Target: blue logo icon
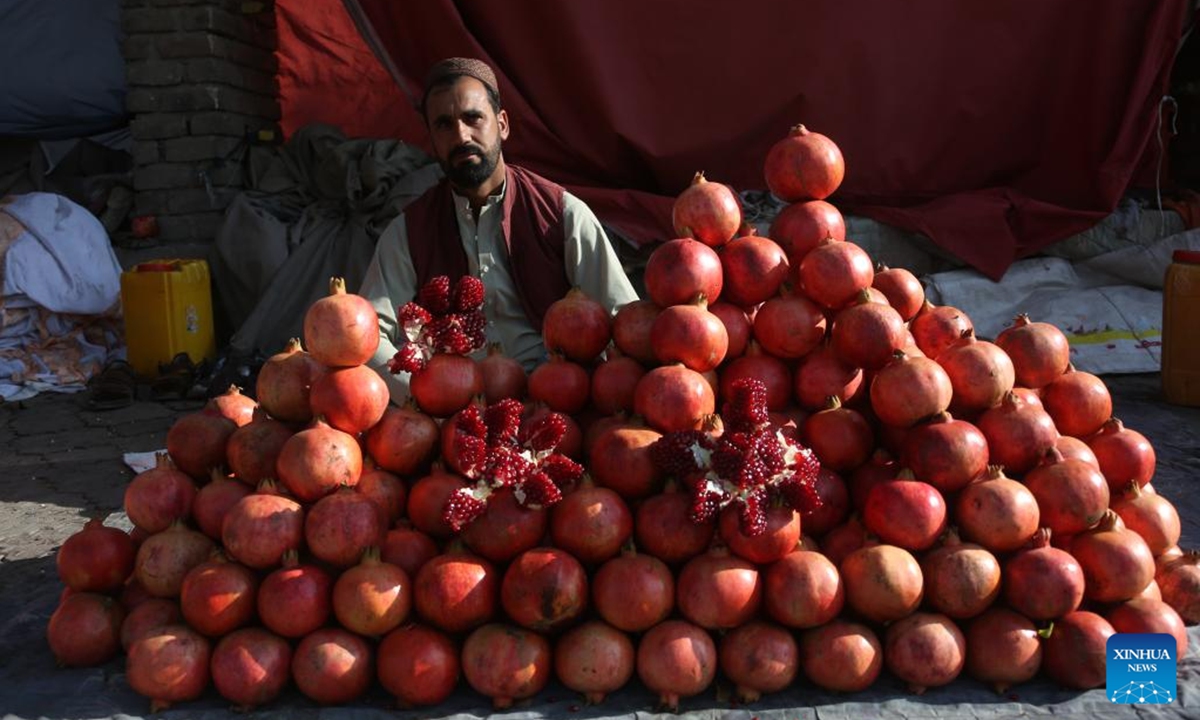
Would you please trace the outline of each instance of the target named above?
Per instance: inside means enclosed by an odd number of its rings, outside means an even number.
[[[1157,704],[1175,702],[1177,686],[1177,643],[1173,635],[1161,633],[1117,633],[1108,638],[1106,647],[1107,695],[1111,703],[1138,704]]]

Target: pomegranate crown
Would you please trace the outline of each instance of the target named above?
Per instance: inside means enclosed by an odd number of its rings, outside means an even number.
[[[724,508],[735,503],[739,510],[741,531],[750,537],[766,531],[766,512],[771,503],[780,503],[803,513],[819,509],[822,503],[815,490],[815,482],[820,466],[814,453],[781,430],[770,428],[765,385],[757,378],[742,378],[733,383],[730,397],[721,410],[725,431],[718,438],[699,430],[668,432],[651,446],[651,459],[667,474],[686,479],[692,487],[691,519],[698,523],[709,522]]]
[[[407,302],[397,309],[397,320],[407,340],[389,363],[389,370],[394,373],[403,372],[415,373],[424,370],[430,357],[436,353],[468,355],[486,345],[486,320],[482,310],[485,290],[482,281],[472,276],[463,276],[452,286],[449,276],[442,275],[433,278],[420,288],[416,300]]]
[[[562,498],[561,489],[582,477],[583,467],[557,451],[567,429],[566,418],[559,413],[551,412],[530,423],[521,425],[522,404],[509,397],[485,408],[472,404],[457,416],[453,445],[462,471],[475,484],[455,491],[444,506],[443,519],[456,532],[483,513],[494,490],[509,486],[520,505],[533,508],[550,506]]]

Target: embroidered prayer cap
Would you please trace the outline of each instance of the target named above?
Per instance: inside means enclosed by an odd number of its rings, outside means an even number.
[[[431,68],[427,76],[425,84],[425,95],[428,96],[429,89],[440,83],[456,76],[467,76],[475,78],[485,85],[498,100],[499,96],[497,80],[492,68],[487,64],[475,58],[453,57],[439,61]]]

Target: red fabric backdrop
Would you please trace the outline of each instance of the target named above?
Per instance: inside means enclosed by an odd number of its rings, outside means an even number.
[[[1114,209],[1144,154],[1156,151],[1153,136],[1188,1],[1091,0],[993,3],[810,0],[804,3],[747,0],[734,4],[688,0],[460,1],[344,0],[347,9],[395,79],[384,114],[366,115],[351,79],[340,79],[323,111],[360,128],[368,116],[377,123],[368,134],[397,134],[413,142],[424,142],[420,120],[396,85],[418,95],[427,67],[449,54],[479,56],[495,67],[513,127],[505,156],[564,184],[587,201],[601,218],[640,242],[668,238],[670,202],[698,169],[739,189],[763,188],[762,162],[769,147],[799,121],[837,141],[847,161],[846,180],[831,200],[841,208],[921,233],[995,279],[1015,260],[1090,226]],[[280,1],[285,11],[311,14],[330,2]]]

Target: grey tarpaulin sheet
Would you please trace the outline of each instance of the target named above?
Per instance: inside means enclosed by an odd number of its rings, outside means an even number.
[[[316,300],[328,293],[330,276],[344,276],[350,289],[359,287],[379,234],[407,203],[419,196],[440,177],[440,168],[420,149],[395,140],[348,139],[331,126],[313,125],[303,128],[273,156],[252,171],[254,189],[237,195],[228,210],[211,252],[214,294],[233,333],[230,344],[234,351],[247,354],[256,351],[269,355],[282,349],[288,339],[300,335],[304,311]]]

